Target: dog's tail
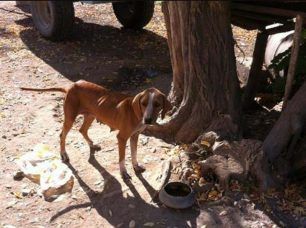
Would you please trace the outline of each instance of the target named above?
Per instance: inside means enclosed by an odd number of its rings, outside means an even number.
[[[42,91],[40,92],[49,91],[60,92],[67,93],[67,90],[64,88],[57,87],[49,88],[34,88],[20,87],[21,90],[32,91]]]

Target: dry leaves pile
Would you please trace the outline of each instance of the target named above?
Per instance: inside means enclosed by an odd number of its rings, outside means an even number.
[[[202,140],[199,146],[194,144],[190,145],[186,145],[186,144],[174,147],[173,149],[167,152],[167,156],[179,157],[180,165],[175,166],[172,171],[173,174],[178,174],[183,182],[187,182],[197,193],[197,200],[199,204],[208,201],[214,201],[219,200],[222,196],[224,191],[220,187],[218,183],[212,173],[207,173],[203,174],[201,171],[201,167],[197,162],[202,161],[209,157],[212,154],[210,146],[211,148],[210,142]]]
[[[187,182],[197,193],[197,200],[198,204],[202,204],[206,202],[220,200],[224,195],[225,191],[220,186],[216,177],[213,173],[203,173],[199,164],[199,162],[206,159],[212,155],[212,151],[211,144],[207,141],[203,140],[198,144],[184,145],[178,146],[169,151],[167,155],[180,157],[181,162],[181,166],[175,166],[171,173],[180,174],[182,181]],[[305,195],[305,186],[289,185],[283,189],[271,190],[265,193],[261,193],[254,182],[247,183],[243,183],[233,179],[230,182],[229,191],[236,192],[246,193],[249,198],[254,204],[259,206],[269,213],[282,213],[286,216],[290,215],[292,217],[296,219],[306,216],[306,201],[303,195]]]

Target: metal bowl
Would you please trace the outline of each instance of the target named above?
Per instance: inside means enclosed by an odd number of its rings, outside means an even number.
[[[191,187],[181,182],[170,182],[163,187],[159,193],[159,199],[162,203],[168,207],[178,209],[182,209],[190,207],[194,204],[195,200],[195,193]]]

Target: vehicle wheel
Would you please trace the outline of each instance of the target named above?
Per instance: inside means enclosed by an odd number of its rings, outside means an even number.
[[[74,17],[74,10],[72,1],[31,1],[31,10],[32,16],[35,26],[43,37],[53,41],[58,41],[62,40],[66,38],[71,34],[73,25]]]
[[[114,12],[118,20],[124,27],[129,28],[136,29],[140,29],[147,25],[151,19],[153,15],[154,11],[154,1],[130,1],[126,2],[116,2],[112,3]]]

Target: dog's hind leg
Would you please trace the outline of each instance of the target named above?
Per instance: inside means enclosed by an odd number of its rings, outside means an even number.
[[[67,101],[64,105],[64,122],[61,134],[60,135],[60,153],[61,157],[64,162],[69,162],[69,158],[66,152],[65,145],[65,143],[66,137],[72,126],[78,114],[75,108],[71,105],[67,105]]]
[[[79,131],[83,136],[87,142],[91,150],[92,150],[96,151],[101,149],[102,148],[98,145],[94,145],[92,140],[89,138],[88,134],[88,130],[95,118],[95,116],[89,114],[85,114],[84,116],[84,120],[82,125]]]
[[[62,131],[60,135],[60,153],[61,157],[64,162],[69,162],[69,158],[66,152],[65,145],[65,143],[66,137],[72,126],[74,121],[74,118],[73,121],[71,119],[67,120],[66,121],[66,117],[65,119]]]

